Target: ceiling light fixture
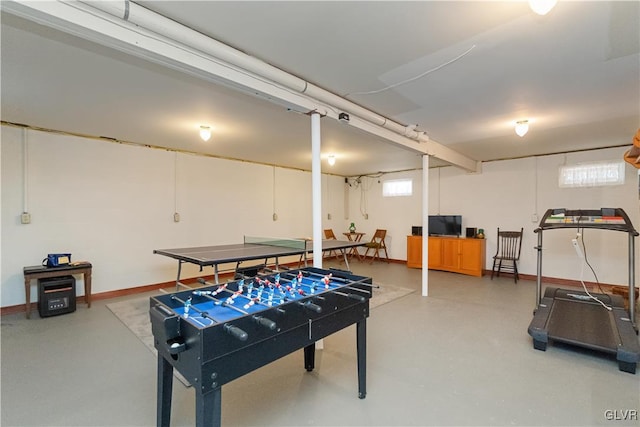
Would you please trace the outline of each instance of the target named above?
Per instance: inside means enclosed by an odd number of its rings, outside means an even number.
[[[335,155],[329,155],[327,159],[328,163],[330,166],[334,166],[336,162],[336,158]]]
[[[551,11],[555,6],[558,0],[529,0],[529,6],[536,14],[541,15],[545,15]]]
[[[199,133],[202,140],[206,142],[207,141],[211,138],[211,130],[209,126],[200,126],[200,130]]]
[[[522,137],[527,133],[529,128],[529,124],[528,120],[520,120],[522,121],[517,121],[515,127],[515,131],[518,136]]]

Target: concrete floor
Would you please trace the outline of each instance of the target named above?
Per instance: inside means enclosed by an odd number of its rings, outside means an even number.
[[[515,284],[511,278],[474,278],[451,273],[430,271],[430,297],[420,297],[421,272],[398,264],[352,262],[353,273],[372,276],[377,283],[414,288],[418,291],[372,310],[368,323],[367,399],[357,398],[355,331],[354,325],[324,340],[324,350],[318,352],[314,372],[304,371],[302,351],[296,352],[222,387],[223,426],[354,426],[535,425],[539,426],[640,425],[640,376],[620,372],[614,359],[605,355],[562,346],[550,346],[546,352],[534,351],[527,329],[535,303],[535,283],[527,280]],[[42,319],[34,312],[31,321],[22,314],[3,316],[1,326],[1,426],[150,426],[155,424],[156,398],[156,358],[105,306],[114,300],[99,300],[89,309],[80,304],[75,313]],[[195,399],[193,390],[174,380],[172,426],[194,426]]]

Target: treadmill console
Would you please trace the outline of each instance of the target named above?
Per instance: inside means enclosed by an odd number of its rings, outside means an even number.
[[[545,229],[564,228],[595,228],[630,232],[636,236],[639,234],[634,228],[628,216],[622,208],[583,209],[575,210],[560,208],[555,209],[548,209],[545,213],[538,227],[535,232]]]

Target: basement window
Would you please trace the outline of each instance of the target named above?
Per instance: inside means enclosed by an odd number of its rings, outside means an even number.
[[[624,161],[608,161],[587,163],[583,163],[570,166],[561,166],[559,170],[559,188],[589,187],[619,185],[623,185],[625,181],[625,176]]]
[[[412,196],[412,179],[400,179],[398,180],[389,180],[383,181],[382,191],[383,193],[383,197]]]

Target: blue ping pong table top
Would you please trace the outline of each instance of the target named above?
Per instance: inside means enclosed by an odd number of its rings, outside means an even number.
[[[300,255],[306,252],[312,252],[313,248],[313,242],[307,239],[306,244],[306,249],[285,247],[247,243],[184,248],[168,249],[162,249],[154,250],[153,253],[165,256],[179,260],[203,266],[242,261],[293,255]],[[367,242],[355,242],[339,240],[322,240],[322,251],[339,250],[345,250],[351,248],[365,245]]]

